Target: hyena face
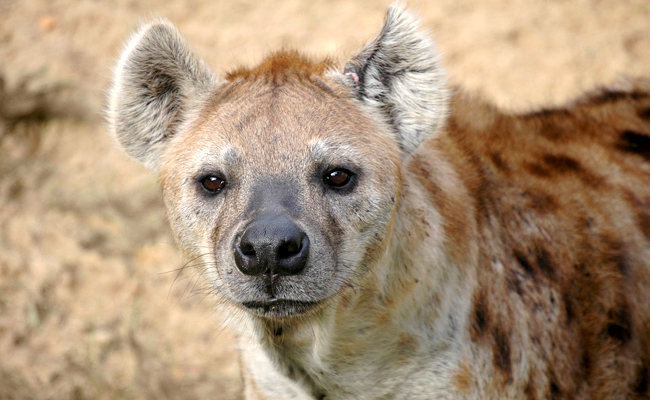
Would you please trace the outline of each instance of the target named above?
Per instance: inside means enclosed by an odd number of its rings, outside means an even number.
[[[354,106],[354,99],[342,97],[336,82],[307,77],[303,79],[289,78],[281,85],[265,77],[238,78],[218,88],[192,127],[184,134],[179,136],[163,155],[161,173],[164,184],[164,195],[173,226],[180,242],[193,256],[202,255],[210,269],[212,282],[223,296],[260,315],[278,317],[303,313],[326,301],[340,291],[343,285],[363,273],[360,266],[367,263],[385,235],[399,187],[399,150],[395,141]]]
[[[402,187],[401,172],[403,161],[423,140],[437,131],[445,113],[446,95],[435,51],[410,16],[391,9],[381,34],[348,63],[343,72],[329,61],[315,63],[291,51],[277,53],[255,68],[236,71],[219,79],[191,52],[172,24],[160,20],[143,27],[128,44],[118,65],[108,111],[111,129],[127,152],[161,175],[166,206],[175,235],[187,254],[203,261],[216,292],[228,303],[265,317],[277,318],[301,315],[318,309],[367,274],[384,249]]]

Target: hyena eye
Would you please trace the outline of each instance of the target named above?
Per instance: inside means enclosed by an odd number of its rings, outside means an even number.
[[[348,186],[354,177],[353,173],[347,170],[343,169],[334,169],[326,172],[323,178],[324,182],[330,187],[339,189]]]
[[[202,188],[206,191],[210,193],[217,193],[221,191],[227,184],[226,180],[217,176],[211,175],[213,176],[208,176],[204,178],[200,181]]]

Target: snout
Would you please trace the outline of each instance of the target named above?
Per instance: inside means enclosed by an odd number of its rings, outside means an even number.
[[[263,213],[246,224],[236,233],[227,248],[216,249],[217,254],[228,254],[222,265],[232,266],[233,261],[239,273],[231,273],[235,268],[230,267],[221,275],[232,299],[252,314],[263,318],[280,319],[302,316],[319,311],[339,289],[338,281],[333,279],[337,270],[336,265],[335,250],[325,235],[310,220],[299,220],[302,225],[281,211]]]
[[[265,277],[272,280],[281,276],[290,276],[300,274],[306,267],[309,255],[310,243],[308,236],[294,223],[283,214],[268,214],[257,218],[248,224],[234,244],[234,257],[237,268],[245,275],[257,277]]]

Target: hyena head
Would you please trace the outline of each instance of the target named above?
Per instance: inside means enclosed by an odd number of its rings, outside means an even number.
[[[314,62],[294,52],[282,50],[252,69],[241,69],[218,78],[190,50],[171,23],[159,20],[142,27],[129,42],[118,64],[107,113],[112,132],[129,154],[160,174],[167,211],[178,242],[189,256],[201,259],[219,296],[230,304],[266,318],[284,318],[312,313],[362,278],[382,256],[401,192],[403,162],[421,142],[435,133],[444,120],[447,96],[442,74],[431,41],[419,31],[417,22],[402,10],[390,8],[380,34],[356,55],[340,73],[332,61]]]

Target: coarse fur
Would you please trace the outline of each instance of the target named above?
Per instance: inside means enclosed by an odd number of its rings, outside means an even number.
[[[160,174],[167,211],[177,240],[188,256],[201,260],[213,290],[236,322],[246,399],[650,399],[650,81],[627,81],[587,94],[566,106],[516,115],[505,113],[459,89],[449,89],[435,49],[413,16],[398,7],[391,7],[380,34],[343,67],[330,60],[315,62],[293,51],[280,51],[253,69],[241,68],[219,79],[190,51],[172,24],[160,20],[143,26],[128,44],[117,67],[107,112],[111,130],[127,152]],[[309,258],[299,271],[275,273],[271,260],[263,274],[250,273],[235,259],[251,226],[262,226],[266,236],[279,230],[276,220],[300,233]],[[328,183],[329,174],[343,172],[351,179],[338,187]],[[206,184],[210,179],[223,184],[213,191]]]

